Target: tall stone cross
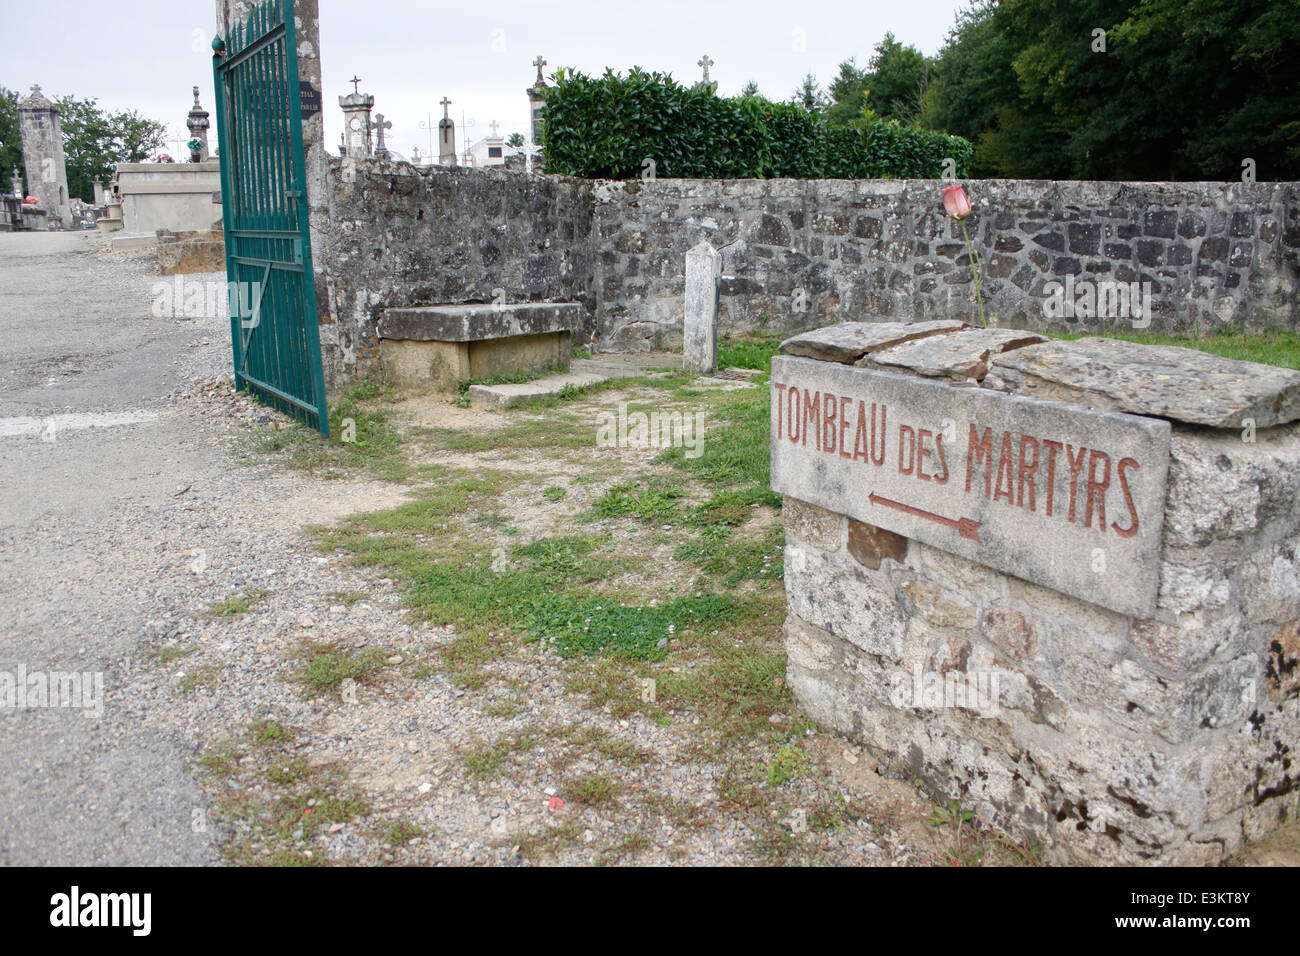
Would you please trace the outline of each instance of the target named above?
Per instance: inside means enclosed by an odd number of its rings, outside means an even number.
[[[493,139],[497,137],[499,125],[497,121],[493,120],[489,125],[491,130],[491,135]]]
[[[451,102],[445,95],[442,101],[441,100],[439,105],[443,105],[444,109],[444,120],[449,120],[449,111],[448,109]]]
[[[537,72],[536,85],[544,85],[545,83],[543,76],[543,67],[547,64],[547,60],[540,55],[533,61],[533,65],[537,68]]]
[[[703,83],[708,84],[710,81],[709,68],[716,63],[706,54],[697,64],[703,68]]]
[[[386,159],[388,155],[385,143],[384,133],[386,129],[391,129],[392,125],[391,121],[386,121],[383,113],[376,113],[372,127],[377,133],[376,149],[375,154],[377,158]]]
[[[352,82],[354,86],[354,95],[359,94],[359,84],[361,81],[360,77],[355,76],[347,82]]]

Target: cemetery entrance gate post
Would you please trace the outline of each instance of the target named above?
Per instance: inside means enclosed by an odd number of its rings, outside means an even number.
[[[311,253],[293,0],[265,0],[213,44],[223,217],[236,389],[250,389],[267,404],[293,416],[328,437],[329,431]]]

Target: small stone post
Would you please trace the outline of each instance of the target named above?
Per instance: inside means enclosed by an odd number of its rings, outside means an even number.
[[[720,281],[720,256],[708,241],[704,240],[687,252],[685,270],[685,305],[683,338],[684,368],[703,374],[716,370],[716,335]]]

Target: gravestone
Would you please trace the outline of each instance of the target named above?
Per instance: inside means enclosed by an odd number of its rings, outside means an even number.
[[[883,323],[834,326],[789,339],[772,367],[772,488],[784,495],[787,677],[801,705],[814,719],[861,740],[894,773],[925,784],[1020,838],[1039,843],[1048,862],[1215,864],[1295,814],[1300,804],[1289,755],[1300,743],[1300,373],[1178,349],[1099,339],[1048,342],[1006,331]]]
[[[683,338],[684,368],[703,374],[712,373],[716,368],[716,335],[720,282],[720,258],[718,252],[705,240],[687,252],[685,270],[685,300]]]

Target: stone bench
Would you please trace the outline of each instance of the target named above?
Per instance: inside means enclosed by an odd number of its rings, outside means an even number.
[[[385,379],[394,386],[406,389],[454,390],[459,381],[497,376],[544,374],[569,368],[572,335],[580,329],[586,312],[580,303],[531,303],[505,304],[488,303],[390,308],[383,313],[377,328]]]
[[[1215,864],[1300,811],[1293,756],[1300,738],[1300,372],[1219,358],[1192,350],[1099,339],[1049,342],[1032,333],[964,328],[959,322],[847,323],[788,339],[772,366],[772,487],[784,496],[787,678],[803,709],[818,721],[859,739],[888,767],[1041,847],[1049,863]]]

